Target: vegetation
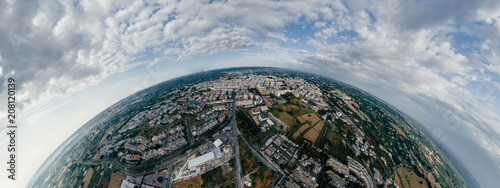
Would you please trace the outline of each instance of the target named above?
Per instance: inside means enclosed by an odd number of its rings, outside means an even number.
[[[289,113],[280,111],[274,108],[271,108],[270,111],[273,115],[274,116],[279,119],[288,126],[286,131],[288,132],[293,129],[296,124],[296,121]]]
[[[228,172],[224,174],[221,167],[218,167],[201,175],[201,178],[203,181],[202,187],[211,187],[209,188],[216,187],[235,187],[235,183],[231,181],[235,178],[234,171]]]
[[[254,169],[257,167],[257,158],[253,155],[248,147],[240,137],[238,137],[238,144],[240,148],[240,155],[241,163],[243,171],[243,175],[247,175],[249,173]]]
[[[401,188],[425,188],[430,187],[427,183],[427,182],[424,178],[420,177],[415,173],[409,169],[405,167],[400,167],[396,169],[396,181]]]
[[[158,134],[162,132],[165,133],[169,130],[165,128],[152,128],[150,129],[144,129],[140,132],[138,134],[139,136],[148,137],[153,137],[153,136]]]
[[[401,182],[406,182],[411,186],[422,184],[426,184],[426,177],[432,177],[444,187],[453,187],[457,185],[467,185],[463,177],[446,156],[441,147],[426,136],[427,132],[414,124],[405,115],[381,100],[347,84],[324,78],[307,74],[277,70],[257,72],[254,74],[278,74],[290,77],[301,77],[321,88],[328,104],[333,109],[317,111],[320,116],[340,109],[346,117],[359,120],[355,125],[350,125],[339,119],[334,119],[329,115],[330,124],[326,120],[323,129],[317,129],[318,134],[314,144],[346,165],[348,156],[355,156],[352,147],[355,140],[356,130],[362,130],[364,135],[363,142],[368,142],[378,157],[371,157],[362,153],[355,159],[359,161],[370,161],[370,166],[379,169],[382,174],[387,177],[397,174]],[[54,159],[55,163],[51,165],[51,171],[67,170],[62,179],[60,186],[65,187],[77,187],[86,183],[91,187],[97,187],[109,182],[112,171],[107,168],[101,168],[84,176],[83,173],[88,166],[64,161],[91,161],[102,142],[109,138],[108,134],[111,130],[116,131],[127,122],[136,114],[171,97],[180,97],[173,91],[177,88],[188,88],[183,86],[216,79],[227,74],[222,71],[209,71],[207,72],[179,78],[159,84],[130,96],[118,102],[101,113],[79,129],[71,138],[64,151]],[[273,108],[268,109],[274,116],[290,126],[286,132],[288,137],[307,123],[309,127],[302,132],[297,141],[299,145],[305,133],[312,130],[314,125],[307,121],[299,123],[298,117],[307,114],[316,114],[307,104],[300,102],[300,99],[288,93],[281,96],[287,104],[275,104]],[[261,147],[272,132],[264,132],[243,113],[237,112],[236,116],[239,128],[249,143],[256,148]],[[251,176],[256,186],[268,187],[272,181],[258,181],[273,176],[268,173],[274,174],[256,160],[248,163],[243,170],[249,173],[245,168],[257,171]],[[150,136],[162,130],[158,129],[131,130],[122,135],[126,138],[136,135]],[[329,92],[336,90],[345,93],[351,97],[355,108],[345,103],[342,98]],[[127,169],[139,172],[154,167],[150,165]],[[199,177],[198,182],[179,187],[195,187],[203,185],[203,180]],[[49,173],[38,178],[37,183],[43,183]],[[48,182],[47,187],[56,187],[58,182]],[[394,171],[394,166],[402,164],[407,166]],[[196,123],[196,116],[188,117],[192,124]],[[365,121],[360,117],[365,115],[369,121]],[[192,144],[197,147],[202,141]],[[210,187],[210,183],[207,179],[206,187]],[[246,160],[253,157],[241,157]],[[383,151],[379,146],[386,147]],[[357,186],[355,183],[347,186]],[[258,92],[255,88],[250,90]],[[101,180],[101,172],[104,178]],[[404,169],[408,170],[409,176]],[[313,104],[311,100],[307,103]],[[206,138],[204,134],[201,138]],[[197,91],[201,93],[206,91]]]
[[[243,112],[239,111],[237,111],[236,116],[237,124],[239,129],[245,137],[249,143],[258,148],[262,147],[265,143],[265,139],[269,136],[267,134],[263,133],[259,127],[252,122],[254,121],[250,119],[246,116],[245,116]]]
[[[248,147],[241,138],[238,138],[238,144],[240,147],[240,157],[243,171],[243,175],[248,175],[253,182],[253,187],[270,187],[270,186],[278,176],[276,172],[271,171],[264,165],[253,155]]]
[[[190,179],[179,182],[172,185],[173,188],[187,188],[185,187],[194,188],[200,188],[202,186],[203,182],[201,175],[199,176],[198,176],[191,178]]]

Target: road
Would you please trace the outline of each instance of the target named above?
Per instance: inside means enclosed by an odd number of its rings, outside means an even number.
[[[283,177],[284,173],[279,169],[274,166],[269,160],[261,155],[261,153],[256,150],[247,140],[243,135],[242,137],[246,145],[249,146],[250,149],[254,156],[256,156],[258,159],[260,161],[271,170],[277,172],[278,172],[278,177],[273,185],[274,188],[275,186],[275,184],[279,182]]]
[[[275,128],[276,127],[278,130],[281,124],[282,126],[283,124],[283,130],[285,133],[288,128],[290,126],[286,124],[279,119],[274,116],[271,112],[268,112],[270,118],[275,122],[276,122]]]
[[[189,146],[193,145],[194,141],[193,140],[192,130],[191,127],[191,123],[189,119],[190,118],[183,118],[183,120],[185,120],[187,124],[186,127],[186,129],[188,137],[189,142]]]
[[[241,179],[241,164],[239,152],[239,147],[237,141],[238,132],[237,128],[236,119],[236,110],[235,112],[236,106],[236,98],[235,100],[236,92],[234,88],[232,94],[233,101],[232,116],[230,120],[230,122],[232,126],[232,135],[230,139],[233,143],[234,147],[235,167],[235,178],[236,182],[235,182],[238,188],[242,188],[244,187]]]
[[[152,169],[150,169],[142,171],[132,171],[127,168],[133,168],[142,167],[140,166],[136,166],[125,164],[120,163],[114,160],[106,161],[100,161],[80,162],[76,162],[80,164],[91,165],[105,165],[114,164],[114,166],[118,168],[123,172],[128,174],[137,175],[141,175],[158,171],[166,168],[174,164],[180,160],[184,159],[190,156],[195,152],[198,150],[194,149],[191,149],[191,151],[187,152],[183,155],[178,157],[174,157],[177,159],[175,160],[170,160],[173,158],[169,157],[170,162],[164,163],[164,162],[169,160],[163,160],[160,162],[156,163],[155,167]],[[207,141],[206,141],[202,144],[206,144]],[[175,156],[177,155],[173,155],[171,156]]]
[[[106,165],[113,164],[123,172],[128,174],[135,175],[141,175],[154,172],[168,168],[169,174],[169,187],[171,187],[172,176],[172,172],[173,164],[192,155],[192,154],[198,150],[192,149],[188,152],[181,156],[178,156],[179,153],[188,150],[184,149],[175,154],[165,158],[156,163],[154,168],[142,171],[133,171],[128,169],[131,168],[145,167],[151,164],[143,165],[121,164],[115,157],[115,160],[100,161],[78,162],[79,164],[94,165]],[[238,188],[244,188],[244,186],[241,177],[242,174],[241,169],[241,162],[239,153],[240,153],[238,144],[237,139],[239,131],[237,126],[236,119],[236,101],[235,97],[236,93],[234,88],[232,95],[233,101],[232,116],[227,123],[227,125],[232,127],[232,132],[229,134],[223,134],[214,136],[213,138],[221,137],[225,137],[231,141],[233,145],[234,151],[233,155],[235,159],[235,183]],[[188,118],[184,118],[180,120],[186,120],[188,131],[188,139],[192,145],[193,138],[190,130],[190,122]],[[276,170],[273,166],[269,164],[267,160],[262,158],[260,154],[252,148],[252,152],[262,161],[268,166],[275,170]],[[153,127],[149,127],[139,128],[139,129],[162,128],[168,126],[157,126]],[[201,145],[203,145],[209,140],[207,140]]]
[[[172,171],[173,165],[170,165],[167,167],[168,171],[168,177],[169,175],[168,180],[168,186],[167,186],[168,188],[172,187],[172,174],[173,176]]]

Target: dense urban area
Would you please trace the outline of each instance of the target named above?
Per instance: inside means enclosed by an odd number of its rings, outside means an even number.
[[[279,187],[285,188],[302,187],[428,187],[432,188],[451,187],[469,187],[463,177],[434,142],[427,137],[427,133],[401,113],[375,97],[346,84],[318,76],[278,69],[258,68],[242,69],[229,69],[191,75],[162,83],[128,97],[115,104],[85,125],[59,149],[61,154],[53,154],[53,163],[36,183],[45,187],[122,187],[126,188],[143,187]]]

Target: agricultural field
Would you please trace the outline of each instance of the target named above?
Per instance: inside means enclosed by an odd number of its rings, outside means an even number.
[[[317,138],[319,134],[316,130],[312,129],[310,129],[305,135],[304,133],[304,138],[312,142],[313,143],[315,143]]]
[[[315,131],[320,132],[324,125],[324,123],[325,122],[321,121],[317,123],[313,128]]]
[[[398,185],[402,188],[428,188],[427,183],[425,179],[416,175],[416,173],[405,167],[400,167],[396,169],[396,181]]]
[[[293,135],[294,139],[296,139],[301,135],[303,131],[309,128],[311,126],[308,124],[304,124],[306,125],[302,125]]]
[[[92,177],[94,171],[92,167],[90,167],[85,175],[84,179],[83,180],[84,185],[83,186],[84,188],[88,187],[89,184]]]
[[[406,135],[404,131],[400,129],[400,128],[392,123],[389,124],[392,126],[395,130],[396,128],[397,133],[401,135],[406,138]]]
[[[428,179],[430,183],[432,188],[441,188],[440,184],[436,182],[436,181],[433,175],[431,174],[433,173],[428,173],[427,178]]]
[[[111,179],[109,184],[108,187],[113,188],[119,188],[120,186],[120,184],[123,178],[123,173],[118,171],[119,172],[116,172],[111,175]]]
[[[308,113],[310,114],[305,114],[297,117],[297,119],[300,123],[304,123],[308,122],[313,125],[319,121],[321,119],[314,113]]]

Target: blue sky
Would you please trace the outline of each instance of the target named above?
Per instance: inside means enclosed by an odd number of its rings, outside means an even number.
[[[15,77],[18,83],[19,119],[21,125],[19,180],[11,185],[26,185],[32,175],[50,153],[71,134],[88,120],[113,103],[139,90],[168,79],[204,70],[242,66],[268,66],[288,68],[320,74],[352,84],[380,97],[417,120],[463,162],[484,188],[496,186],[494,174],[500,174],[500,103],[499,98],[500,82],[500,2],[485,0],[400,1],[396,0],[374,1],[363,0],[345,1],[272,1],[262,0],[224,1],[189,1],[153,0],[141,1],[129,0],[107,1],[84,0],[77,3],[56,0],[40,1],[8,1],[0,1],[0,64],[1,90],[6,91],[6,78]],[[0,145],[5,146],[8,141],[2,137]],[[0,92],[0,98],[6,98],[6,92]],[[6,116],[5,109],[0,111],[0,116]],[[0,131],[5,132],[3,123]]]

